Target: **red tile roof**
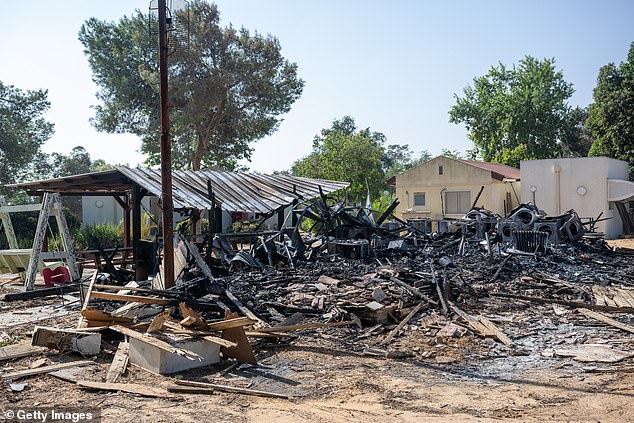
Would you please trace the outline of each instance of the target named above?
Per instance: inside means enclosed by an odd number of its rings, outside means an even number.
[[[492,177],[496,179],[501,180],[505,178],[511,179],[515,179],[520,180],[520,170],[516,168],[499,163],[487,162],[483,162],[468,160],[459,160],[462,162],[491,172]]]

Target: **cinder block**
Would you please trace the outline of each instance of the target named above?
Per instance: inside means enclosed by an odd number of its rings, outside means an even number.
[[[150,371],[159,374],[169,374],[194,368],[203,367],[216,363],[220,361],[220,346],[214,343],[201,339],[192,339],[182,340],[175,342],[170,342],[171,345],[191,351],[199,355],[201,359],[195,359],[191,360],[180,355],[166,351],[141,340],[130,338],[129,357],[130,362]]]

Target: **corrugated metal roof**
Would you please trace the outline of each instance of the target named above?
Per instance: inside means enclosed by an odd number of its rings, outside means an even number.
[[[211,180],[211,186],[217,200],[224,210],[266,213],[290,204],[297,198],[311,199],[319,195],[319,187],[327,194],[340,189],[348,187],[350,183],[284,175],[280,174],[274,175],[206,170],[196,171],[179,171],[173,171],[173,200],[175,209],[189,208],[208,209],[211,205],[208,195],[207,182]],[[39,181],[28,182],[10,185],[24,190],[33,195],[39,195],[45,192],[58,192],[64,195],[123,195],[135,185],[142,187],[151,194],[161,197],[161,170],[148,168],[132,168],[125,166],[119,166],[110,170]]]

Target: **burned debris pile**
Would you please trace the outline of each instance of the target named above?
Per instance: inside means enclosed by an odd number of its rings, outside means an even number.
[[[583,362],[618,362],[631,359],[634,328],[634,251],[612,249],[593,228],[595,222],[583,222],[573,210],[556,217],[545,216],[534,204],[522,204],[504,218],[475,206],[461,219],[434,222],[424,219],[402,220],[393,215],[397,202],[382,213],[334,202],[323,195],[315,200],[298,204],[287,217],[290,221],[279,231],[216,235],[197,245],[181,233],[176,250],[176,287],[162,289],[160,272],[148,281],[120,282],[100,272],[80,284],[81,319],[75,329],[36,328],[32,344],[92,355],[98,352],[102,336],[112,342],[120,340],[105,381],[76,381],[94,389],[124,389],[117,383],[128,362],[155,373],[169,374],[226,360],[257,364],[258,351],[307,338],[358,354],[392,358],[412,356],[447,362],[457,358],[508,357],[570,357]],[[173,392],[202,392],[234,388],[182,380],[168,388]],[[276,392],[243,392],[249,394],[279,396]],[[17,377],[14,372],[3,377]]]

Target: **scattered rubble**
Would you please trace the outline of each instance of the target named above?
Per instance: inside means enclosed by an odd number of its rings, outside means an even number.
[[[32,338],[32,346],[0,348],[0,360],[5,361],[43,353],[43,346],[88,357],[104,354],[103,345],[108,344],[109,370],[102,380],[90,380],[83,376],[69,378],[85,389],[130,392],[153,396],[211,393],[218,391],[289,399],[288,393],[249,389],[200,381],[174,380],[168,386],[151,387],[120,381],[130,364],[164,376],[222,361],[257,364],[258,351],[285,346],[302,336],[317,342],[327,339],[353,354],[392,359],[436,360],[439,364],[452,361],[449,350],[476,367],[478,360],[504,357],[515,361],[570,357],[582,362],[631,363],[634,327],[634,250],[613,249],[572,211],[556,217],[546,217],[536,206],[524,203],[504,218],[475,207],[462,219],[438,226],[444,231],[431,233],[431,222],[403,221],[392,215],[396,202],[378,216],[367,209],[332,203],[324,194],[317,200],[298,205],[289,216],[294,226],[277,231],[247,234],[218,234],[198,247],[181,234],[179,240],[180,267],[175,288],[161,289],[159,277],[145,281],[127,281],[98,272],[78,285],[80,299],[65,293],[71,303],[61,310],[80,309],[81,319],[74,329],[40,326],[40,318],[22,319],[22,323],[37,323]],[[95,363],[85,359],[3,372],[6,381]],[[4,300],[25,301],[8,295]]]

